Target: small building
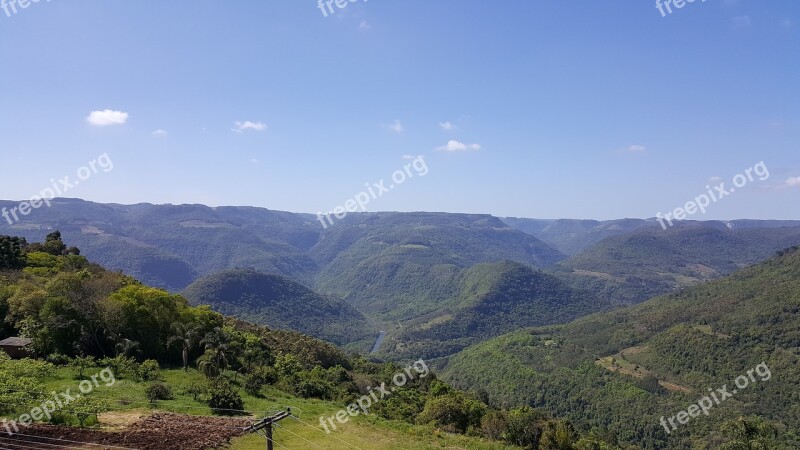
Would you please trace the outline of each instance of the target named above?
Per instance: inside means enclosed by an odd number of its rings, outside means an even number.
[[[29,357],[33,354],[30,348],[32,340],[27,338],[11,337],[4,340],[0,341],[0,349],[6,352],[11,358],[18,359]]]

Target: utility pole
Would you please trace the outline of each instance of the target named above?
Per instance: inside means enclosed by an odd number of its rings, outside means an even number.
[[[264,429],[266,438],[266,444],[267,450],[273,450],[273,430],[272,425],[277,422],[290,416],[291,416],[291,409],[287,407],[287,410],[265,418],[244,429],[245,432],[254,433]]]

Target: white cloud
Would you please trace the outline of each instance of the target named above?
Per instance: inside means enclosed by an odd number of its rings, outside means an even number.
[[[243,121],[245,122],[235,121],[235,126],[232,130],[240,133],[247,130],[262,131],[267,130],[267,125],[261,122]]]
[[[791,187],[800,187],[800,176],[798,177],[793,177],[786,180],[786,184]]]
[[[106,109],[101,111],[92,111],[86,120],[92,125],[97,126],[119,125],[126,124],[129,114],[125,112]]]
[[[633,153],[643,153],[647,150],[646,146],[642,145],[631,145],[625,149],[626,152]]]
[[[411,160],[422,157],[422,155],[415,156],[415,155],[408,154],[404,154],[403,156],[402,154],[402,159],[409,160]]]
[[[723,181],[723,178],[718,176],[713,176],[709,178],[709,183],[718,183]]]
[[[359,28],[363,30],[368,30],[372,29],[372,27],[366,20],[362,20],[359,25]]]
[[[452,131],[458,128],[455,125],[449,121],[444,121],[446,122],[440,122],[439,125],[440,126],[442,130],[448,131]]]
[[[260,162],[261,161],[256,158],[252,158],[251,160],[250,158],[250,162],[254,164],[259,164]]]
[[[401,133],[405,131],[405,129],[401,122],[399,120],[395,120],[393,124],[385,125],[386,128],[396,133]]]
[[[159,129],[153,132],[152,131],[152,136],[157,137],[166,137],[168,134],[167,130]]]
[[[474,150],[481,150],[481,145],[476,143],[468,145],[456,140],[450,140],[446,145],[436,148],[437,151],[456,152]]]

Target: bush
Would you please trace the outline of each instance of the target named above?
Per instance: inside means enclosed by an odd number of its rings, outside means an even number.
[[[146,394],[149,401],[154,404],[159,400],[170,400],[174,398],[170,388],[165,383],[157,382],[150,385],[146,390]]]
[[[137,379],[139,375],[139,366],[134,358],[126,357],[119,355],[111,359],[107,357],[98,361],[98,366],[111,368],[116,378],[120,379],[126,377]]]
[[[246,377],[245,384],[245,388],[246,392],[254,396],[258,396],[263,386],[275,383],[278,378],[277,373],[272,367],[257,367]]]
[[[208,404],[216,414],[225,415],[238,415],[244,407],[244,403],[242,397],[232,385],[225,378],[217,378],[210,383],[209,388],[209,397]]]
[[[208,394],[208,387],[204,385],[195,383],[185,387],[183,390],[183,394],[187,395],[191,395],[194,401],[199,401]]]
[[[449,432],[464,433],[471,426],[476,428],[480,426],[481,419],[485,413],[485,407],[476,401],[466,398],[459,393],[452,393],[431,398],[427,402],[423,411],[418,418],[418,422],[422,424],[433,423],[437,426]]]
[[[335,388],[333,384],[327,381],[313,377],[309,373],[305,372],[298,375],[297,380],[294,386],[295,393],[299,396],[305,398],[317,398],[325,400],[329,400],[334,398]]]
[[[77,373],[78,379],[83,379],[86,369],[96,366],[96,361],[94,357],[83,357],[79,356],[74,358],[71,363],[71,366],[77,370],[78,374]]]
[[[69,365],[71,361],[69,357],[63,354],[58,353],[54,353],[46,356],[46,361],[56,366],[60,366],[61,367]]]
[[[138,369],[139,378],[144,381],[156,381],[160,379],[160,367],[157,361],[153,360],[147,360],[142,363]]]

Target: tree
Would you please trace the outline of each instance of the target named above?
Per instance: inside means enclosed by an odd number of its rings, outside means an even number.
[[[228,366],[228,359],[227,354],[229,347],[230,340],[230,335],[221,328],[215,328],[214,331],[208,332],[204,338],[200,342],[205,347],[205,353],[198,361],[198,365],[205,374],[211,378],[220,375]]]
[[[542,413],[529,407],[524,407],[520,409],[513,410],[508,414],[507,429],[507,438],[512,444],[531,449],[537,449],[543,430],[542,422],[546,419]]]
[[[46,236],[45,242],[43,245],[43,251],[52,255],[57,256],[65,255],[67,250],[67,246],[63,243],[60,231],[54,231]]]
[[[573,450],[573,445],[579,436],[572,425],[566,421],[549,420],[545,425],[539,443],[539,450]]]
[[[177,344],[180,346],[182,355],[183,366],[185,371],[188,371],[188,367],[189,355],[200,340],[201,327],[187,323],[176,322],[171,326],[174,333],[167,341],[167,347],[170,348]]]
[[[723,430],[733,439],[720,447],[723,450],[770,450],[778,448],[776,441],[777,431],[774,426],[758,418],[749,419],[740,416],[738,419],[727,422],[723,425]]]
[[[17,270],[25,267],[26,259],[23,249],[28,245],[24,238],[7,236],[4,235],[0,237],[0,270]]]

